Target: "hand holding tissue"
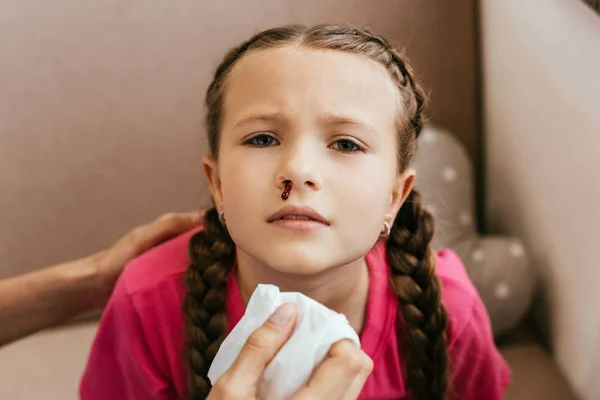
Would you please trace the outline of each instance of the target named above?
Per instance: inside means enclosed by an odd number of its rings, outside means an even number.
[[[265,322],[272,313],[283,303],[293,304],[298,315],[294,332],[267,367],[258,385],[258,398],[265,400],[287,400],[308,382],[313,370],[326,356],[332,344],[343,339],[349,339],[360,349],[360,339],[344,315],[331,310],[314,300],[300,293],[294,292],[281,293],[275,285],[258,285],[248,303],[244,316],[224,340],[209,369],[208,376],[213,385],[232,365],[250,335]]]

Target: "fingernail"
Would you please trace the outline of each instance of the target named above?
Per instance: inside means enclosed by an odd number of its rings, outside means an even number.
[[[286,325],[290,320],[294,312],[294,307],[288,303],[284,303],[269,317],[269,322],[275,325],[282,326]]]

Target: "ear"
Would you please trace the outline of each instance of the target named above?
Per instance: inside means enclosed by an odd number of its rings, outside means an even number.
[[[398,175],[396,182],[390,198],[390,204],[388,210],[388,214],[391,218],[391,222],[393,222],[396,216],[402,205],[412,190],[416,174],[415,169],[409,168],[403,173]]]
[[[217,161],[213,157],[209,156],[205,156],[202,161],[206,180],[208,184],[212,197],[218,212],[222,212],[222,201],[223,197],[222,194],[221,181]]]

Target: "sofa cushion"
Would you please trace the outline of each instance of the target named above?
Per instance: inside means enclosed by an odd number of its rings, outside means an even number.
[[[79,398],[78,393],[79,382],[98,326],[97,321],[73,325],[69,325],[56,329],[44,331],[4,347],[0,348],[0,399],[23,400],[37,399],[50,400],[74,400]]]

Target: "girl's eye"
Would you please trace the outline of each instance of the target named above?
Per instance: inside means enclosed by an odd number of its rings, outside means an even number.
[[[357,144],[353,141],[346,139],[342,139],[338,140],[332,145],[334,149],[338,150],[342,152],[346,152],[349,153],[359,151],[364,151],[362,147]]]
[[[257,147],[268,147],[278,143],[276,139],[272,136],[267,134],[259,134],[245,141],[244,144]]]

